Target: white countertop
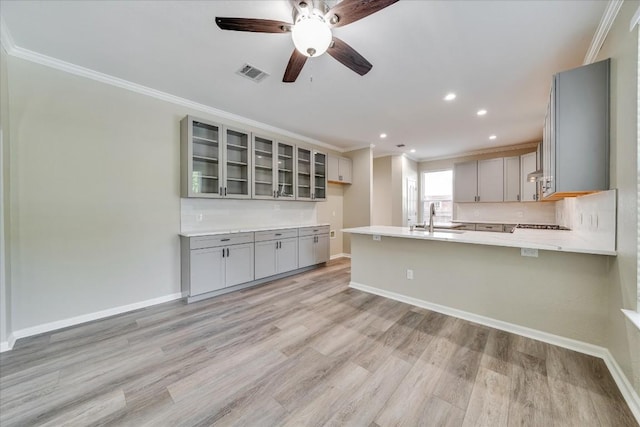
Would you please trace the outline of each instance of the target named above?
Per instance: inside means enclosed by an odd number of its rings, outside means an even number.
[[[324,226],[329,226],[329,223],[322,223],[320,224],[308,224],[294,225],[280,226],[258,227],[248,227],[240,229],[229,229],[217,230],[203,231],[183,232],[179,233],[179,236],[188,237],[211,236],[215,235],[239,233],[256,232],[274,230],[278,230],[300,228]]]
[[[356,227],[341,230],[346,233],[369,235],[377,235],[391,237],[430,240],[496,246],[539,249],[552,251],[569,252],[615,256],[616,252],[614,248],[603,247],[584,237],[577,232],[564,230],[548,230],[516,229],[514,233],[509,233],[453,230],[449,231],[435,231],[431,234],[427,231],[412,231],[407,227],[381,226]]]

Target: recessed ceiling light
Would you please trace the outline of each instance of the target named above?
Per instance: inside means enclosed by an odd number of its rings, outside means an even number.
[[[444,98],[445,101],[451,101],[455,99],[456,98],[456,94],[454,93],[448,93]]]
[[[494,140],[498,137],[495,135],[490,135],[489,138],[490,140]]]
[[[485,109],[481,109],[477,111],[477,115],[479,116],[483,116],[487,114],[487,110]]]
[[[411,149],[410,151],[411,153],[415,153],[417,151],[415,149]]]
[[[381,139],[383,139],[387,137],[387,134],[385,133],[381,133],[380,136]]]

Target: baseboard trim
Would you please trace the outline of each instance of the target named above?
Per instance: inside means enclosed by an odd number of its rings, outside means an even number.
[[[60,320],[14,331],[11,335],[15,340],[48,332],[55,330],[64,328],[124,313],[171,301],[182,298],[182,293],[175,293],[160,297],[131,304],[115,307],[108,309],[83,315]],[[14,348],[12,343],[11,348]]]
[[[332,255],[330,258],[330,260],[333,260],[341,258],[351,258],[350,254],[344,253],[339,253],[341,254]]]
[[[607,348],[568,338],[511,323],[426,301],[351,281],[350,287],[359,290],[447,315],[523,336],[603,359],[626,402],[636,419],[640,424],[640,398],[618,364],[613,356]]]
[[[640,425],[640,396],[638,395],[622,369],[618,364],[616,360],[608,349],[604,348],[602,358],[604,361],[625,400],[636,419],[636,420]]]
[[[7,341],[0,342],[0,353],[12,350],[16,340],[15,336],[13,334],[9,334]]]

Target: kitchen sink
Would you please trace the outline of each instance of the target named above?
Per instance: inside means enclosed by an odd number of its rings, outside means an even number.
[[[432,234],[438,233],[459,234],[465,233],[463,232],[465,231],[446,228],[434,228],[434,233]],[[415,229],[411,232],[416,233],[425,234],[429,234],[431,233],[427,230],[423,229]]]

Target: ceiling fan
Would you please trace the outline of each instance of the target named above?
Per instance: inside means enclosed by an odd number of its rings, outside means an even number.
[[[331,30],[359,20],[391,5],[399,0],[342,0],[330,8],[325,0],[290,0],[292,4],[293,23],[274,20],[245,18],[216,17],[216,24],[223,30],[270,33],[291,33],[295,48],[290,58],[283,77],[283,82],[290,83],[296,80],[308,58],[319,56],[326,52],[341,63],[360,75],[364,75],[371,70],[372,64],[346,43],[333,35]]]

